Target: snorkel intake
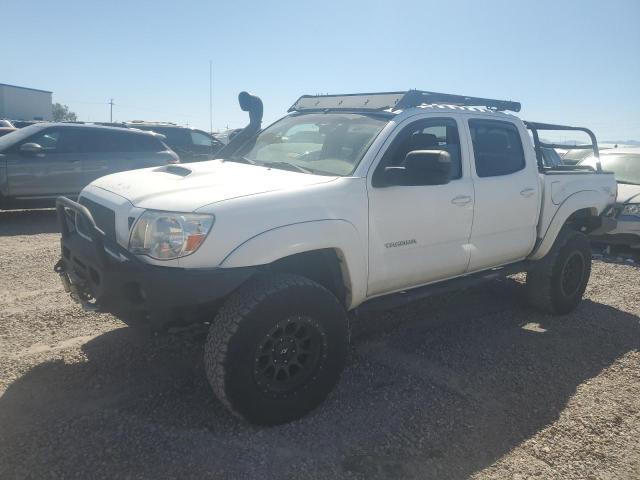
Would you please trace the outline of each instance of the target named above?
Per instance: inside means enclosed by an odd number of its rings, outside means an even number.
[[[249,124],[231,139],[232,140],[215,155],[219,158],[227,158],[233,156],[236,150],[254,135],[261,130],[261,126],[263,114],[263,105],[262,101],[258,96],[252,95],[245,91],[241,91],[238,96],[238,100],[241,110],[249,112]]]

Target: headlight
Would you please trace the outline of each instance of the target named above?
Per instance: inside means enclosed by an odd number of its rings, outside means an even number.
[[[174,259],[188,255],[196,251],[204,241],[214,222],[214,215],[153,211],[145,211],[137,220],[131,232],[129,243],[129,249],[132,253],[144,255],[160,260]]]
[[[624,207],[622,211],[622,215],[629,215],[640,216],[640,204],[629,204]]]

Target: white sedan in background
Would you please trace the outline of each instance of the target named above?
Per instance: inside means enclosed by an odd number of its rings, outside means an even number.
[[[609,244],[624,245],[640,249],[640,147],[621,147],[607,150],[601,153],[600,157],[603,170],[614,172],[618,186],[618,191],[616,208],[617,228],[595,239]],[[580,162],[580,165],[588,165],[596,168],[595,157],[591,156]]]

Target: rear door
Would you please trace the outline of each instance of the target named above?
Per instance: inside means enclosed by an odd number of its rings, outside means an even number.
[[[83,164],[84,176],[84,183],[87,185],[96,179],[114,172],[112,168],[113,153],[111,147],[112,142],[110,129],[92,128],[87,133],[85,138],[84,147],[87,153]]]
[[[100,177],[113,173],[147,167],[163,165],[172,160],[171,155],[159,139],[151,135],[138,132],[122,130],[106,129],[95,129],[91,134],[90,148],[92,151],[88,154],[85,164],[85,180],[87,184]]]
[[[159,136],[149,134],[137,133],[132,133],[127,140],[127,147],[130,151],[126,154],[132,161],[115,166],[127,170],[164,165],[168,163],[175,163],[177,160],[175,156],[161,140]]]
[[[83,187],[83,161],[84,155],[80,148],[81,128],[58,126],[44,129],[14,146],[7,154],[7,175],[9,187],[9,194],[16,199],[37,198],[47,198],[62,195],[75,196]],[[26,143],[36,143],[42,147],[42,151],[36,154],[21,152],[20,147]]]
[[[525,258],[532,250],[535,242],[538,213],[541,201],[540,194],[539,175],[535,158],[526,159],[522,139],[528,140],[526,131],[509,121],[478,118],[467,121],[471,139],[473,181],[475,193],[475,208],[470,243],[471,256],[468,271],[471,272],[514,262]]]

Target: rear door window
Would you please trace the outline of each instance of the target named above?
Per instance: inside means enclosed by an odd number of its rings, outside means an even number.
[[[159,139],[151,135],[137,134],[139,135],[135,135],[135,147],[137,152],[159,152],[165,150],[164,146]]]
[[[107,152],[130,152],[135,151],[135,136],[126,132],[110,131],[105,130],[100,132],[101,143],[100,147],[100,151]]]
[[[508,122],[489,120],[468,120],[473,143],[476,172],[479,177],[491,177],[508,175],[524,169],[525,165],[524,153],[519,132],[514,124]]]
[[[194,145],[211,147],[214,143],[213,139],[207,135],[200,132],[195,131],[191,131],[190,134],[192,142]]]
[[[173,147],[173,146],[180,147],[187,147],[192,144],[192,141],[188,130],[184,129],[174,128],[153,128],[152,130],[165,136],[166,140],[166,143]]]

